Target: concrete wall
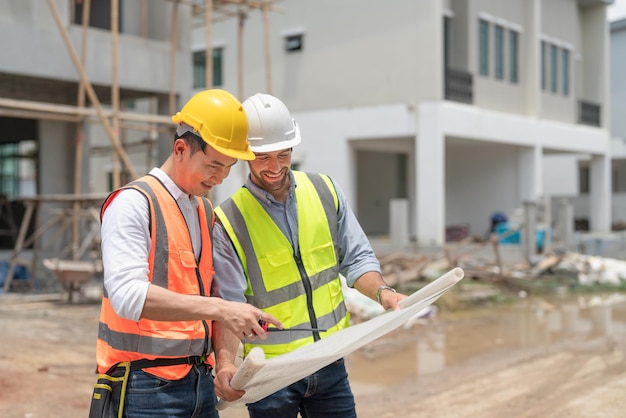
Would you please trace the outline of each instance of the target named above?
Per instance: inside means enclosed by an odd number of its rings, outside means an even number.
[[[607,92],[609,71],[607,66],[609,62],[608,55],[608,33],[605,9],[603,6],[593,6],[582,9],[581,18],[581,39],[582,65],[582,85],[581,98],[601,105],[603,109],[607,110],[609,102]],[[604,111],[600,114],[603,120],[603,126],[607,126],[605,121],[610,121],[609,112]]]
[[[440,1],[417,2],[408,0],[398,0],[392,3],[352,0],[345,0],[339,3],[329,0],[291,0],[282,4],[284,11],[270,14],[273,93],[289,102],[293,110],[345,107],[383,103],[398,103],[422,98],[429,99],[440,98],[443,91],[441,80],[443,58],[441,45],[442,15],[443,10]],[[242,98],[266,89],[265,80],[262,18],[257,13],[251,13],[245,24],[244,43],[244,66],[245,80]],[[224,88],[239,94],[237,82],[237,19],[229,19],[214,26],[214,41],[224,44]],[[284,47],[284,35],[301,32],[304,36],[304,48],[302,52],[286,53]],[[203,42],[203,30],[196,40]]]
[[[545,195],[550,196],[570,197],[579,195],[579,179],[578,174],[579,160],[583,158],[569,155],[548,155],[544,157],[544,180],[543,184]]]
[[[39,126],[39,182],[41,189],[46,194],[56,194],[73,193],[73,182],[74,174],[73,169],[74,165],[75,151],[74,141],[76,132],[73,124],[64,122],[44,121],[40,121]]]
[[[38,0],[3,0],[0,4],[0,39],[5,40],[0,43],[0,72],[69,81],[79,81],[79,75],[72,62],[61,35],[46,1]],[[168,92],[170,83],[170,60],[169,43],[171,2],[151,0],[150,7],[153,27],[151,31],[157,39],[148,39],[125,33],[119,34],[118,70],[120,86],[136,90]],[[91,28],[88,34],[88,52],[86,62],[86,73],[93,84],[110,85],[112,78],[112,45],[110,31]],[[191,20],[189,7],[180,6],[178,25],[179,31],[176,65],[175,89],[188,95],[191,90],[190,43],[189,27]],[[64,24],[68,31],[75,51],[80,52],[82,29],[80,25],[70,25],[70,1],[57,0],[56,4]],[[124,15],[126,24],[140,21],[139,15],[130,16],[131,8]]]
[[[449,144],[446,149],[446,225],[469,224],[471,235],[484,236],[488,228],[491,214],[496,211],[507,212],[520,205],[519,193],[517,185],[517,152],[516,147],[490,143],[477,143],[473,141],[464,141],[467,143],[456,146]]]
[[[449,64],[451,68],[456,69],[473,72],[475,71],[470,62],[471,49],[469,47],[469,41],[468,37],[470,21],[468,18],[468,8],[470,3],[466,0],[451,0],[450,8],[453,14],[450,18],[450,39]]]

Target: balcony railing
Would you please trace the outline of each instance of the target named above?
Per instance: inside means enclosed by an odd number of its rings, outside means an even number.
[[[456,101],[470,104],[473,103],[473,77],[471,73],[464,71],[448,68],[445,71],[445,99],[448,100]]]
[[[593,126],[600,126],[600,116],[601,106],[597,104],[581,100],[580,99],[578,109],[578,123]]]

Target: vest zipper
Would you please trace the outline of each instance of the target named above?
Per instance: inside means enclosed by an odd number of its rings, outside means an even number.
[[[309,315],[312,328],[318,328],[317,320],[313,306],[312,295],[312,286],[309,278],[307,274],[301,258],[299,254],[294,252],[294,258],[298,267],[306,295],[307,303],[307,307]],[[318,331],[312,331],[313,335],[314,341],[318,341],[321,339],[320,335]]]
[[[201,320],[205,333],[203,345],[203,356],[204,358],[208,357],[209,351],[209,343],[210,333],[207,321],[205,320]],[[202,296],[206,296],[202,278],[199,271],[199,261],[196,261],[195,272],[199,287],[199,294]],[[178,204],[178,202],[176,202],[179,209],[187,227],[188,232],[191,246],[193,251],[193,241],[191,236],[191,232],[189,226],[182,210]],[[200,226],[200,221],[198,218],[198,226]],[[202,249],[199,251],[202,252]]]
[[[201,320],[205,331],[204,343],[203,348],[203,356],[206,357],[208,356],[209,348],[209,328],[206,320]],[[196,276],[198,281],[200,293],[201,296],[205,296],[205,291],[201,276],[200,277],[199,267],[197,264],[195,268]]]

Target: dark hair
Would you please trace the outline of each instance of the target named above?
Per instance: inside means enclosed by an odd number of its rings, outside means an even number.
[[[188,131],[179,136],[175,135],[175,140],[181,138],[187,143],[190,148],[192,156],[195,152],[200,151],[205,152],[207,144],[201,137],[195,134],[190,131]]]

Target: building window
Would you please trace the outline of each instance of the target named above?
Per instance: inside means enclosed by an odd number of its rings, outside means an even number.
[[[547,44],[544,40],[541,43],[541,83],[542,90],[547,90]]]
[[[92,1],[90,4],[88,22],[88,26],[107,30],[111,30],[111,0],[101,0],[97,1]],[[74,0],[73,19],[74,24],[82,25],[84,2],[81,0]],[[119,1],[118,27],[120,32],[124,30],[121,25],[122,21],[123,6],[122,1]]]
[[[223,47],[215,47],[212,49],[213,63],[213,87],[223,86]]]
[[[204,50],[200,51],[193,52],[193,89],[206,88],[206,54]]]
[[[0,144],[0,195],[10,200],[22,196],[33,196],[37,194],[37,187],[36,183],[37,173],[37,143],[33,140],[24,140],[16,143],[10,143]]]
[[[558,49],[556,45],[550,45],[550,88],[551,92],[556,93],[558,90]]]
[[[489,73],[489,23],[486,21],[481,19],[479,22],[479,71],[480,75],[487,76]]]
[[[9,143],[0,145],[0,194],[10,199],[17,197],[19,194],[19,152],[18,143]]]
[[[509,30],[509,79],[511,83],[516,83],[519,81],[518,70],[518,33],[513,30]]]
[[[206,78],[206,51],[204,50],[193,52],[193,88],[195,89],[207,87]],[[222,63],[223,49],[222,47],[212,48],[213,62],[213,82],[212,87],[221,86],[223,82],[222,77],[223,72],[222,71],[223,67]]]
[[[288,52],[292,52],[301,51],[303,48],[303,34],[295,34],[293,35],[289,35],[285,37],[285,50]]]
[[[450,52],[450,42],[451,20],[449,17],[445,16],[443,22],[444,27],[443,28],[444,52],[444,69],[448,69],[450,66],[450,62],[449,58]]]
[[[569,51],[566,49],[562,49],[562,93],[565,97],[569,95],[569,89],[570,77],[569,70],[570,66],[569,59],[570,61],[569,55]]]
[[[504,28],[499,25],[495,25],[495,34],[494,38],[495,44],[495,78],[500,80],[504,78]]]

